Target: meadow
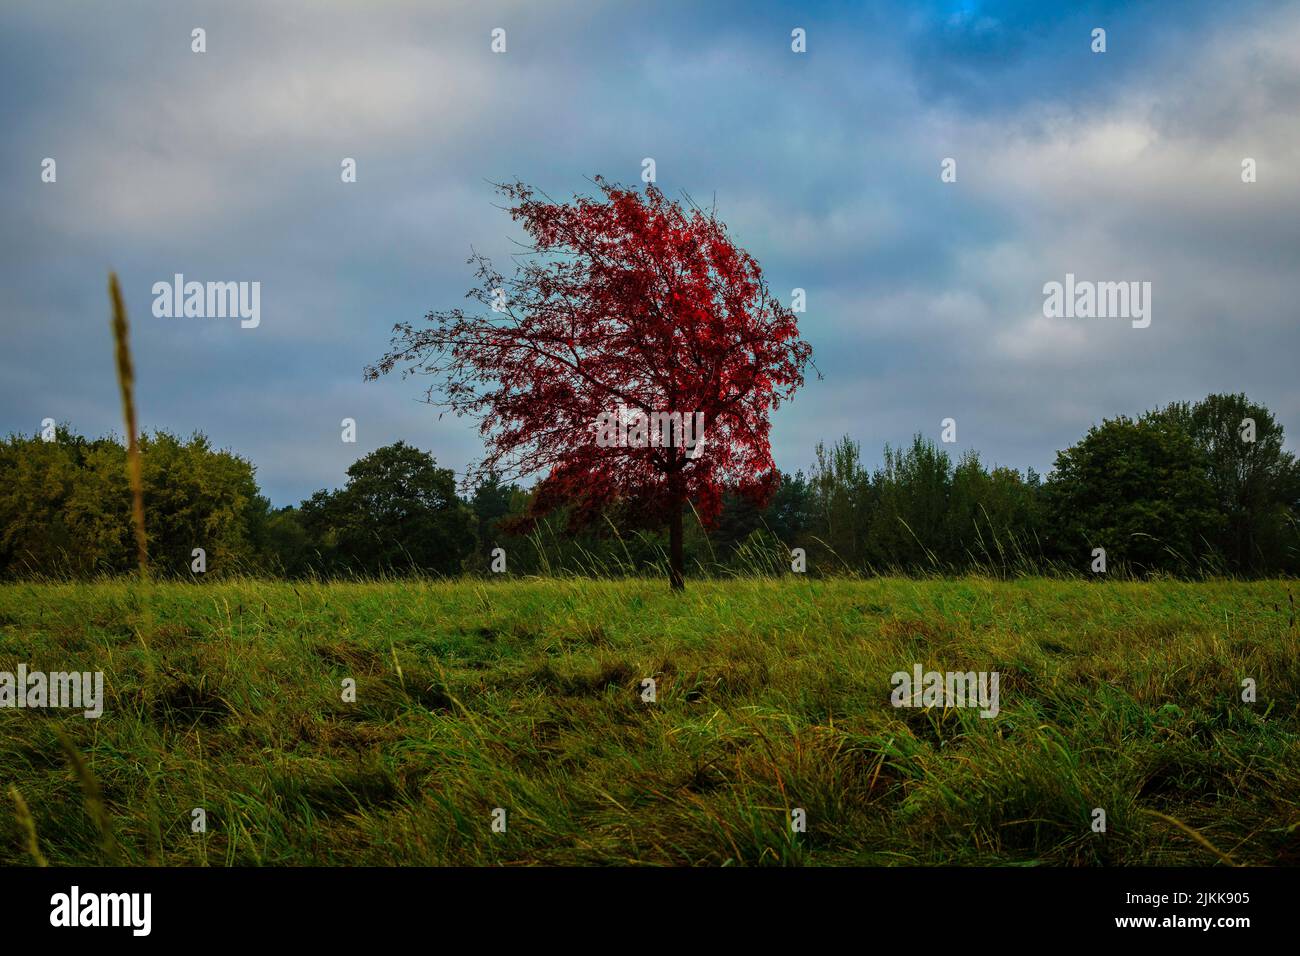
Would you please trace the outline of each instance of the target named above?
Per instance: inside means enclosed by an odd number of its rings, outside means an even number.
[[[1300,863],[1300,642],[1290,581],[1094,581],[1079,579],[904,578],[822,579],[793,577],[690,581],[684,595],[671,595],[663,579],[550,579],[355,582],[52,583],[0,585],[0,669],[103,670],[106,702],[99,720],[66,711],[0,709],[0,864],[247,865],[1280,865]],[[928,669],[1001,673],[1000,712],[989,720],[968,708],[893,708],[889,675],[919,664]],[[804,810],[807,832],[791,832],[793,809]],[[505,832],[493,832],[493,809],[505,809]],[[194,808],[205,810],[206,832],[194,832]],[[1256,701],[1242,701],[1245,679],[1255,681]],[[1095,808],[1105,810],[1106,832],[1094,832]],[[655,701],[644,700],[643,679],[655,679]],[[355,680],[355,702],[343,700],[346,680]]]

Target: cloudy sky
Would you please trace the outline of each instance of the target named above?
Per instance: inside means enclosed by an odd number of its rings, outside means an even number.
[[[188,434],[196,429],[256,462],[263,489],[278,506],[341,483],[352,459],[400,437],[461,472],[481,451],[474,426],[420,404],[424,383],[392,377],[366,384],[361,369],[384,353],[392,323],[463,303],[471,245],[505,265],[519,233],[497,206],[490,182],[519,177],[557,196],[588,189],[591,174],[637,183],[643,157],[654,157],[661,189],[711,201],[778,290],[807,289],[802,329],[822,373],[774,418],[773,449],[781,468],[807,467],[816,441],[851,434],[875,462],[883,446],[958,420],[958,451],[976,447],[988,462],[1048,470],[1056,453],[1102,418],[1220,391],[1247,391],[1300,437],[1300,6],[1280,3],[922,2],[872,3],[321,2],[6,2],[0,10],[1,201],[0,432],[34,432],[48,416],[91,436],[121,429],[107,323],[106,271],[119,271],[132,321],[143,425]],[[1082,279],[1152,282],[1152,323],[1043,317],[1043,285],[1070,272]],[[191,279],[261,282],[261,322],[153,317],[151,286],[177,272]],[[340,442],[341,418],[357,419],[357,444]],[[340,182],[341,158],[357,159],[357,183]],[[957,159],[957,182],[940,182],[943,158]],[[790,51],[793,28],[806,29],[807,54]],[[207,53],[191,52],[193,28],[206,29]],[[506,30],[507,53],[491,52],[491,30]],[[1256,159],[1258,182],[1241,182],[1245,157]],[[57,182],[40,181],[44,158],[56,159]],[[1095,27],[1106,29],[1106,53],[1090,51]]]

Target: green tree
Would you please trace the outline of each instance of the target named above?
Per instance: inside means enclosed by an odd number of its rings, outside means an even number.
[[[326,563],[326,570],[344,569],[366,574],[417,572],[444,574],[459,573],[475,546],[474,514],[456,494],[454,472],[437,467],[433,456],[399,441],[366,455],[347,469],[348,481],[341,491],[319,491],[301,506],[303,524]]]
[[[498,545],[498,539],[505,535],[498,525],[511,514],[511,500],[519,489],[515,484],[504,485],[495,472],[491,472],[475,487],[469,502],[474,515],[477,542],[476,562],[480,570],[490,566],[490,556],[492,549]]]
[[[875,508],[871,516],[868,549],[870,559],[876,566],[914,568],[938,566],[950,557],[948,508],[953,472],[951,458],[930,440],[918,434],[906,451],[885,447],[883,467],[875,472],[872,480]]]
[[[86,570],[86,556],[68,521],[67,504],[73,492],[88,443],[61,426],[56,431],[56,440],[48,443],[37,436],[10,435],[0,447],[0,566],[10,575],[76,573]]]
[[[312,541],[298,509],[293,506],[286,506],[268,514],[259,539],[259,548],[262,566],[273,573],[293,578],[302,577],[320,565],[320,557],[313,547]]]
[[[0,448],[0,562],[10,575],[119,573],[133,568],[135,561],[125,449],[112,438],[88,440],[60,427],[53,442],[13,435]],[[207,439],[198,433],[185,442],[161,430],[141,437],[147,538],[151,568],[159,575],[188,575],[193,548],[205,549],[209,572],[257,568],[253,536],[269,505],[259,493],[251,463],[228,452],[213,450]]]
[[[1203,560],[1213,557],[1213,544],[1223,523],[1216,509],[1213,490],[1205,474],[1202,454],[1184,430],[1157,418],[1132,419],[1122,416],[1093,427],[1081,441],[1060,453],[1044,489],[1051,514],[1051,539],[1056,554],[1071,567],[1088,568],[1093,548],[1105,548],[1109,571],[1122,562],[1138,573],[1159,570],[1185,571],[1203,567]]]
[[[145,513],[151,566],[164,574],[189,574],[195,548],[202,548],[206,556],[207,574],[258,571],[255,540],[269,512],[269,503],[259,492],[252,463],[226,450],[215,451],[206,437],[196,432],[186,442],[162,431],[143,437],[141,444],[145,498]],[[125,460],[123,456],[120,469],[124,474]]]
[[[975,564],[983,568],[998,568],[1005,572],[1023,571],[1032,567],[1041,556],[1035,535],[1039,520],[1037,477],[1031,470],[1027,478],[1014,469],[1003,467],[986,470],[979,459],[978,453],[971,451],[964,454],[953,472],[947,514],[948,540],[947,563],[958,566]]]
[[[1240,394],[1212,394],[1196,404],[1174,403],[1147,415],[1152,420],[1162,421],[1185,432],[1203,455],[1205,472],[1213,490],[1215,505],[1225,520],[1215,543],[1232,569],[1256,573],[1295,565],[1296,504],[1300,496],[1300,469],[1294,456],[1284,450],[1284,429],[1268,409]]]
[[[812,536],[821,544],[817,551],[830,550],[818,563],[836,562],[851,568],[860,568],[865,560],[869,522],[873,500],[873,491],[871,477],[862,463],[860,444],[845,436],[828,450],[820,441],[815,448],[816,460],[809,478],[809,509],[811,513]]]

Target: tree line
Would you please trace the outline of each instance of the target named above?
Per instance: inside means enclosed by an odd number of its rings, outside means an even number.
[[[847,436],[828,446],[818,444],[809,471],[781,475],[773,500],[760,510],[741,495],[728,493],[715,526],[705,529],[688,502],[684,545],[687,567],[706,573],[779,572],[805,568],[809,574],[974,571],[1004,575],[1049,572],[1257,576],[1300,572],[1300,464],[1284,447],[1284,429],[1268,409],[1237,393],[1106,420],[1059,454],[1049,475],[986,464],[974,450],[956,456],[920,434],[906,448],[885,447],[880,465],[868,468],[858,443]],[[165,577],[242,574],[306,577],[484,573],[663,573],[668,537],[614,502],[582,525],[565,508],[542,519],[528,518],[531,489],[490,476],[462,496],[452,471],[438,466],[432,455],[399,441],[363,456],[349,468],[343,488],[319,491],[298,505],[275,509],[258,488],[253,463],[197,434],[186,439],[159,431],[142,437],[146,525],[151,571]],[[86,439],[61,426],[52,437],[11,435],[0,446],[0,574],[7,578],[83,577],[128,572],[135,566],[124,446],[114,438]]]

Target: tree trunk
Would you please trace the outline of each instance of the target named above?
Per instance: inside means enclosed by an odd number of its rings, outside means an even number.
[[[684,591],[683,516],[683,507],[682,502],[678,501],[673,506],[669,519],[669,562],[670,586],[673,591]]]

